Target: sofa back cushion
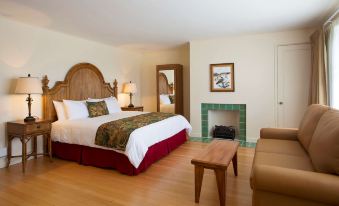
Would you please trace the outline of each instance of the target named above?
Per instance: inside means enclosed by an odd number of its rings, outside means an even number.
[[[316,104],[312,104],[314,105],[309,106],[304,115],[299,127],[298,138],[300,142],[303,146],[306,151],[308,151],[311,140],[318,123],[321,117],[325,112],[329,110],[329,107],[327,106]]]
[[[339,111],[337,110],[331,109],[324,114],[321,118],[314,133],[309,149],[309,154],[313,165],[318,172],[322,172],[335,174],[339,175]]]

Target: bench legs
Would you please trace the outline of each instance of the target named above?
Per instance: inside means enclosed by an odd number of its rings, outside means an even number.
[[[226,196],[226,169],[219,169],[215,168],[214,170],[216,178],[219,196],[220,206],[225,206]],[[200,196],[202,183],[204,172],[204,167],[199,165],[195,165],[195,203],[199,203]],[[235,176],[238,176],[237,159],[237,152],[233,157],[232,161],[233,165],[234,173]]]
[[[219,196],[220,206],[225,206],[226,187],[226,176],[225,174],[226,170],[222,169],[214,169],[214,170],[216,177],[217,184]]]
[[[237,161],[237,152],[236,152],[232,160],[234,173],[235,176],[238,176],[238,171],[237,164],[238,166]]]
[[[204,171],[204,168],[202,166],[196,165],[195,165],[195,202],[198,203],[199,203],[200,196],[202,183]]]
[[[226,186],[226,170],[224,169],[214,169],[214,170],[216,177],[217,184],[219,196],[220,204],[220,206],[225,206]],[[199,204],[201,189],[204,172],[204,168],[203,166],[195,165],[195,202]]]

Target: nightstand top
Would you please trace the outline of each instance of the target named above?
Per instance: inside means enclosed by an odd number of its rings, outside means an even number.
[[[30,122],[26,122],[23,120],[19,120],[8,122],[6,123],[15,124],[26,125],[35,124],[44,123],[48,123],[52,122],[49,120],[41,119],[37,119],[34,121]]]

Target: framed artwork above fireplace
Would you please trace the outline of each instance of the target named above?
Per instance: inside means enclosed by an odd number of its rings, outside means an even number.
[[[234,84],[234,63],[223,63],[219,64],[210,64],[210,91],[213,92],[234,92],[235,89]]]

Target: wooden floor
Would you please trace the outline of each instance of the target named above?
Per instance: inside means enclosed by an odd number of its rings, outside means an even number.
[[[138,206],[145,205],[149,206],[182,205],[188,205],[215,206],[219,205],[217,188],[214,173],[210,170],[205,170],[200,200],[199,204],[194,204],[194,169],[190,162],[192,158],[208,145],[208,143],[196,142],[187,142],[174,151],[168,156],[155,163],[145,172],[137,176],[128,176],[120,174],[114,170],[110,170],[80,165],[76,163],[55,159],[53,163],[49,163],[48,158],[41,157],[36,160],[29,160],[25,176],[21,172],[21,164],[14,165],[7,169],[0,169],[0,206],[11,205],[61,205],[59,206],[76,205],[133,205]],[[252,193],[249,183],[249,179],[254,150],[251,148],[239,148],[238,153],[238,164],[239,176],[235,177],[233,173],[233,169],[231,165],[227,173],[227,184],[226,205],[233,206],[242,206],[251,205],[251,197]]]

